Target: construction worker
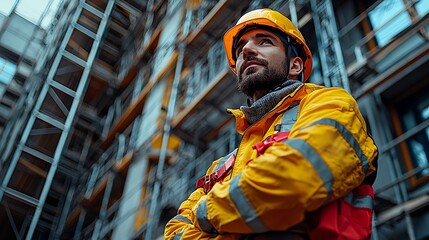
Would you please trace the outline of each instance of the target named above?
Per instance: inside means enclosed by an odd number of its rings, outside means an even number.
[[[236,25],[224,34],[224,45],[230,68],[237,76],[238,87],[249,99],[248,105],[235,110],[229,109],[236,119],[236,129],[242,136],[238,149],[213,163],[206,175],[199,180],[196,190],[181,205],[176,216],[167,223],[165,230],[165,239],[356,239],[369,239],[371,232],[371,205],[366,206],[373,197],[372,187],[366,183],[375,179],[377,148],[369,134],[364,120],[353,97],[342,88],[328,88],[304,82],[309,78],[312,66],[312,55],[302,35],[294,24],[279,12],[269,9],[258,9],[250,12],[241,17]],[[349,210],[347,215],[338,217],[344,209]]]

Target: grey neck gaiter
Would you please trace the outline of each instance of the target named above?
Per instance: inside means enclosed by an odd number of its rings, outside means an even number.
[[[243,112],[248,123],[251,125],[256,122],[260,119],[277,105],[279,101],[289,94],[293,92],[296,88],[303,84],[301,81],[295,80],[286,80],[279,86],[272,91],[265,95],[261,98],[252,103],[251,107],[245,106],[241,106],[240,109]]]

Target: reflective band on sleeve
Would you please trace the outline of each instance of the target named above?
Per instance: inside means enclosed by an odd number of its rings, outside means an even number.
[[[320,156],[308,143],[301,139],[290,139],[284,142],[296,150],[297,150],[311,163],[313,167],[317,172],[322,180],[327,191],[327,196],[326,200],[330,200],[329,199],[332,193],[332,189],[333,177],[332,173],[329,168]]]
[[[343,199],[350,204],[355,207],[373,209],[373,200],[371,196],[367,195],[361,196],[356,196],[352,194],[354,193],[350,193],[343,198]]]
[[[242,191],[238,184],[241,177],[241,173],[233,178],[231,182],[229,191],[230,197],[239,213],[240,213],[242,219],[246,222],[249,227],[253,232],[258,233],[265,232],[269,230],[259,218],[256,212]]]
[[[367,176],[368,170],[368,160],[366,156],[363,153],[358,142],[357,141],[354,137],[352,133],[343,125],[337,121],[332,119],[326,118],[317,121],[309,125],[310,126],[321,124],[332,126],[336,128],[343,136],[346,140],[353,148],[357,155],[361,161],[363,169],[365,176]]]
[[[207,203],[205,198],[204,200],[199,203],[196,213],[196,217],[200,226],[202,230],[208,233],[217,233],[217,231],[216,230],[208,219],[207,210]]]
[[[275,131],[283,132],[287,132],[291,130],[297,119],[298,112],[299,108],[299,105],[297,105],[287,110],[283,115],[281,121],[281,123],[276,125],[274,128]]]
[[[232,155],[237,153],[237,147],[235,150],[226,156],[222,157],[217,164],[214,170],[212,171],[214,172],[218,170],[219,170],[219,168],[223,166],[225,163]]]
[[[183,231],[178,233],[174,236],[173,240],[180,240],[182,236],[185,231]]]
[[[187,218],[181,215],[177,215],[171,220],[176,220],[190,224],[192,224],[191,220],[190,220]]]

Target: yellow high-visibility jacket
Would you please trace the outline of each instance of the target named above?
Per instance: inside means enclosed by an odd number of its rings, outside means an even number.
[[[361,184],[366,176],[375,173],[374,161],[378,153],[376,145],[369,135],[363,118],[353,97],[341,88],[329,88],[307,83],[299,87],[292,93],[282,99],[276,107],[255,123],[249,126],[241,110],[229,110],[236,118],[236,129],[243,136],[236,154],[236,160],[231,174],[220,183],[216,183],[206,195],[202,188],[197,189],[181,205],[176,216],[167,223],[165,230],[165,239],[238,239],[241,235],[274,231],[284,231],[304,221],[306,213],[316,210],[328,202],[341,198]],[[287,140],[276,143],[269,147],[259,156],[252,146],[275,133],[274,126],[280,123],[283,113],[299,102],[298,115]],[[215,161],[206,173],[211,173],[219,162]]]

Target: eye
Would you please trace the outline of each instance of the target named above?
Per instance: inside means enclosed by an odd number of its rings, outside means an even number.
[[[264,40],[263,38],[260,42],[260,45],[268,45],[266,44],[271,45],[273,44],[273,43],[270,39],[266,38]]]
[[[237,58],[241,55],[243,47],[243,44],[239,45],[236,49],[235,54],[236,58]]]

